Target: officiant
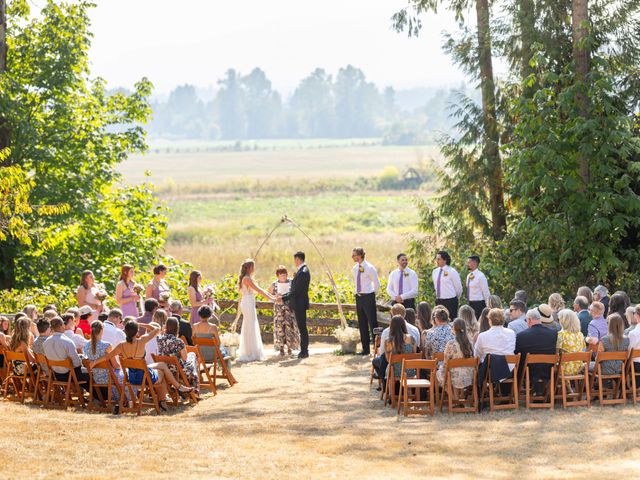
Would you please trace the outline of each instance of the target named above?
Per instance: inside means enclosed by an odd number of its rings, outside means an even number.
[[[269,293],[279,297],[274,304],[274,348],[279,351],[281,356],[285,356],[285,346],[287,349],[287,354],[291,355],[293,350],[300,349],[300,336],[294,312],[286,303],[284,303],[281,297],[289,292],[291,288],[291,279],[288,278],[288,273],[287,268],[281,265],[275,270],[276,280],[269,288]]]
[[[399,253],[397,257],[398,268],[391,272],[388,279],[387,288],[387,292],[390,297],[393,304],[399,303],[403,304],[405,308],[410,308],[416,311],[416,302],[415,300],[418,295],[419,287],[419,282],[418,277],[415,271],[408,267],[408,259],[406,253]]]

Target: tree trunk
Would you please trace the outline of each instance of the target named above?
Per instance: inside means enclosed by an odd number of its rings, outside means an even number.
[[[492,222],[492,234],[495,241],[503,238],[506,232],[506,213],[504,201],[503,175],[499,147],[499,137],[497,124],[495,86],[493,73],[490,22],[490,13],[488,0],[476,0],[478,47],[478,53],[480,72],[480,82],[482,98],[483,118],[485,137],[483,151],[486,163],[490,198],[490,206]]]
[[[521,73],[521,78],[524,79],[530,76],[533,72],[530,62],[533,55],[533,46],[536,37],[535,32],[535,0],[518,0],[517,4],[518,12],[518,21],[520,33],[520,41],[521,47],[520,51]],[[536,88],[533,86],[525,86],[522,93],[527,97],[531,97]]]
[[[6,34],[6,0],[0,0],[0,76],[6,69],[7,49]]]
[[[590,57],[586,39],[589,34],[589,23],[588,0],[572,0],[572,24],[573,56],[575,72],[575,81],[579,89],[577,95],[578,108],[581,116],[586,119],[589,115],[589,102],[586,92],[586,82],[590,67]],[[580,153],[578,160],[579,173],[585,188],[590,183],[590,176],[588,158]]]

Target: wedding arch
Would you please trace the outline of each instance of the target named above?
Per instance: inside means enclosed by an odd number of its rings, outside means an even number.
[[[347,323],[344,315],[339,293],[332,271],[320,249],[310,236],[305,232],[303,228],[292,219],[285,214],[281,218],[279,222],[271,229],[261,243],[252,257],[257,264],[259,254],[263,247],[269,240],[275,231],[284,225],[287,224],[295,228],[308,240],[320,257],[331,286],[335,295],[342,330],[343,329],[347,329]],[[240,309],[238,309],[234,325],[236,325],[241,315]]]

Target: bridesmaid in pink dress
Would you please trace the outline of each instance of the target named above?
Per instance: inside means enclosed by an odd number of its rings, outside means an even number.
[[[170,298],[170,288],[164,279],[167,273],[168,269],[165,265],[161,264],[154,267],[153,271],[154,277],[146,287],[145,295],[145,299],[154,298],[159,302],[161,308],[168,310],[169,306],[167,300],[161,300],[161,295],[167,298]]]
[[[197,313],[200,306],[205,305],[211,305],[212,301],[212,298],[204,299],[204,291],[201,286],[202,278],[201,272],[195,270],[190,273],[188,292],[190,305],[191,305],[190,321],[192,325],[199,323],[200,319]]]
[[[130,265],[123,265],[121,268],[121,274],[116,289],[116,301],[123,313],[123,317],[132,316],[138,318],[140,315],[138,308],[138,301],[140,300],[140,296],[135,291],[136,284],[134,280],[134,267]]]
[[[81,285],[77,288],[76,297],[79,308],[87,304],[92,310],[92,315],[89,319],[89,323],[98,319],[98,315],[104,308],[103,302],[95,296],[99,292],[99,288],[95,284],[95,279],[93,273],[89,270],[82,271],[81,280]]]

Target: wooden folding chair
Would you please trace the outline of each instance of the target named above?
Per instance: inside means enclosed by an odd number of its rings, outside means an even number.
[[[192,337],[195,346],[202,350],[204,348],[213,348],[214,352],[214,356],[213,381],[216,382],[218,375],[215,366],[216,364],[220,366],[222,373],[219,377],[225,378],[228,382],[230,387],[237,383],[237,381],[233,376],[227,365],[226,361],[221,352],[219,339],[214,334],[213,338]],[[204,354],[202,356],[204,359]]]
[[[405,360],[412,360],[421,359],[421,353],[413,353],[409,354],[389,354],[389,360],[386,387],[384,390],[384,405],[386,406],[389,400],[392,408],[396,408],[398,396],[395,392],[395,383],[399,380],[395,376],[393,365],[397,363],[401,364]]]
[[[402,408],[405,418],[409,414],[425,414],[434,415],[435,407],[434,387],[435,383],[436,361],[420,359],[410,360],[405,359],[402,363],[402,370],[400,382],[400,386],[398,406],[398,416]],[[427,400],[421,401],[421,390],[426,390],[427,396]],[[427,379],[422,378],[421,372],[427,370],[430,372]],[[414,377],[408,377],[407,370],[416,370]]]
[[[562,352],[559,359],[557,381],[561,384],[556,386],[556,392],[560,388],[562,403],[564,408],[575,406],[585,406],[590,407],[591,401],[589,383],[589,366],[591,358],[591,352],[578,352],[570,353]],[[583,369],[582,373],[571,375],[565,374],[565,367],[568,362],[583,362]],[[569,386],[573,391],[569,391]]]
[[[524,373],[525,399],[525,406],[527,409],[534,408],[547,408],[554,409],[555,397],[555,378],[557,359],[557,354],[535,354],[527,353],[524,366],[523,365]],[[542,395],[535,395],[535,391],[532,393],[533,388],[531,375],[529,366],[534,365],[546,364],[550,365],[550,379],[545,388],[545,393]]]
[[[442,387],[442,392],[440,398],[440,412],[443,412],[443,407],[445,395],[447,396],[448,404],[448,413],[465,413],[478,412],[478,397],[477,380],[479,359],[475,356],[470,358],[452,359],[445,362],[444,379]],[[469,368],[473,369],[473,380],[472,384],[469,388],[473,389],[471,398],[466,397],[462,398],[458,398],[457,391],[453,386],[451,376],[452,370],[458,368]],[[462,406],[455,406],[456,403]]]
[[[640,399],[640,392],[638,389],[638,376],[640,376],[640,369],[636,370],[634,358],[640,358],[640,349],[633,349],[629,351],[629,356],[627,362],[627,391],[628,395],[630,395],[634,405],[635,406]]]
[[[27,395],[34,395],[35,381],[34,375],[25,353],[7,350],[4,352],[5,366],[5,378],[2,384],[2,390],[5,400],[9,395],[9,387],[11,386],[14,398],[24,404]],[[14,365],[21,362],[24,366],[22,375],[15,374]]]
[[[43,354],[36,354],[36,363],[37,371],[35,383],[34,395],[33,402],[39,404],[43,404],[46,408],[47,404],[47,394],[50,371],[47,367],[46,358]]]
[[[160,414],[160,409],[158,397],[148,371],[147,362],[143,359],[126,359],[121,356],[120,361],[124,376],[123,385],[122,389],[123,393],[120,398],[120,412],[127,412],[132,411],[140,415],[142,408],[146,407],[155,409],[157,414]],[[133,384],[129,379],[129,373],[128,369],[138,369],[143,371],[143,378],[141,384]],[[132,409],[125,405],[126,398],[124,394],[128,389],[131,401],[133,405]],[[145,402],[145,395],[151,398],[152,402]],[[137,388],[138,394],[134,393]]]
[[[614,352],[608,352],[600,351],[597,355],[593,372],[591,373],[590,388],[592,398],[595,398],[596,393],[594,389],[596,378],[598,382],[598,388],[597,392],[600,406],[611,404],[626,404],[626,362],[628,355],[628,351]],[[601,367],[602,361],[621,361],[620,373],[614,374],[603,374]],[[612,399],[604,399],[605,395],[610,395]],[[605,386],[611,381],[612,387]]]
[[[516,355],[504,355],[505,361],[509,364],[513,364],[512,376],[498,383],[493,383],[491,373],[491,356],[489,355],[487,359],[487,367],[484,379],[482,379],[481,395],[480,398],[481,404],[485,403],[488,392],[490,413],[498,410],[515,409],[519,409],[519,395],[518,370],[521,354]],[[506,394],[503,393],[503,385],[509,386],[510,392]]]
[[[205,361],[198,347],[196,346],[192,346],[186,345],[187,353],[195,353],[198,365],[197,366],[200,388],[209,390],[211,392],[215,395],[217,394],[217,387],[214,378],[211,374],[211,370],[213,367],[214,373],[217,363],[214,355],[214,363],[208,364]]]
[[[379,335],[375,335],[374,342],[374,347],[372,357],[372,359],[376,358],[381,342],[381,336]],[[370,378],[370,386],[372,386],[374,378],[375,370],[375,369],[372,363],[371,367]],[[379,377],[378,380],[378,388],[379,386],[380,388],[382,381]]]
[[[85,407],[85,399],[80,385],[87,383],[83,381],[81,383],[77,378],[72,362],[69,358],[58,361],[46,358],[46,364],[50,373],[47,386],[47,396],[44,403],[48,406],[55,407],[58,399],[63,395],[64,399],[62,406],[66,409],[70,406],[75,405]],[[67,380],[57,380],[53,367],[66,368],[68,372]]]
[[[169,356],[152,354],[152,357],[155,363],[162,362],[169,366],[174,366],[177,373],[176,377],[183,385],[188,386],[190,385],[186,374],[177,357],[173,356]],[[170,388],[171,395],[174,400],[174,405],[178,407],[180,395],[178,391],[173,388]],[[196,404],[198,402],[196,394],[193,391],[188,394],[190,403]]]
[[[112,366],[110,362],[104,361],[97,364],[92,368],[90,360],[84,359],[83,364],[88,371],[90,380],[89,385],[89,395],[88,410],[93,411],[112,412],[115,405],[113,397],[113,388],[116,389],[120,397],[124,396],[124,392]],[[95,382],[93,372],[96,369],[106,369],[108,374],[108,379],[107,383],[99,383]],[[98,407],[94,405],[94,399],[97,398],[101,405]],[[102,389],[107,389],[107,397],[105,400]]]

